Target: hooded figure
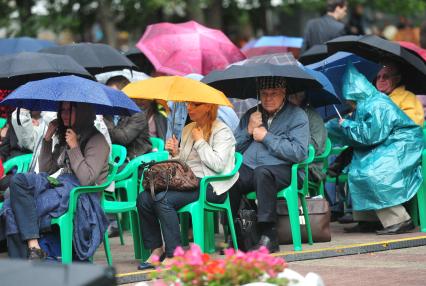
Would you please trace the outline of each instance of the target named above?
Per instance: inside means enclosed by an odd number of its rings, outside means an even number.
[[[421,127],[413,122],[403,111],[394,104],[390,98],[376,89],[360,72],[350,63],[343,77],[343,94],[345,99],[356,103],[356,109],[349,119],[340,120],[340,125],[337,119],[327,123],[328,130],[330,139],[335,143],[353,147],[353,158],[348,170],[348,182],[354,210],[358,211],[375,210],[385,230],[389,227],[409,221],[412,227],[410,218],[401,204],[411,199],[418,191],[422,183],[421,164],[421,156],[423,148],[423,137]],[[396,207],[401,207],[401,213],[387,223],[386,216],[381,216],[380,210]]]

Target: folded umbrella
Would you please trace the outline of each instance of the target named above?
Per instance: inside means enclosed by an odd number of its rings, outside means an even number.
[[[416,94],[424,94],[426,91],[426,85],[423,83],[426,82],[426,65],[424,61],[407,49],[395,42],[392,42],[373,35],[369,35],[365,36],[342,36],[327,42],[327,47],[330,52],[345,51],[353,53],[371,61],[378,62],[382,61],[384,59],[391,59],[400,65],[404,84],[405,84],[406,88]]]
[[[50,47],[57,46],[54,42],[46,40],[37,39],[29,37],[18,37],[16,38],[10,38],[0,39],[0,55],[5,55],[17,53],[22,52],[36,52],[44,48]]]
[[[85,43],[80,43],[76,44],[73,44],[42,49],[38,52],[54,54],[68,55],[85,68],[93,75],[104,72],[128,68],[129,69],[137,69],[136,65],[114,48],[105,44]]]
[[[85,69],[69,56],[61,55],[47,54],[32,52],[22,52],[22,53],[0,56],[0,88],[12,90],[30,81],[53,77],[68,75],[75,75],[89,79],[93,79],[86,69]]]
[[[148,58],[157,71],[172,75],[185,75],[191,73],[206,74],[215,69],[222,69],[231,63],[244,59],[245,57],[241,52],[226,36],[222,31],[205,27],[193,21],[178,24],[166,23],[161,23],[149,25],[142,37],[136,45]]]
[[[58,111],[61,102],[71,102],[86,103],[94,105],[97,114],[116,114],[129,115],[140,111],[136,104],[121,91],[108,87],[103,84],[94,81],[71,75],[45,79],[36,81],[31,81],[20,87],[6,97],[0,104],[8,106],[19,107],[31,110],[40,111]]]
[[[196,80],[179,76],[163,76],[131,83],[124,87],[123,92],[131,98],[138,99],[148,99],[152,100],[157,99],[178,102],[195,102],[215,104],[219,105],[232,106],[230,102],[222,92]]]

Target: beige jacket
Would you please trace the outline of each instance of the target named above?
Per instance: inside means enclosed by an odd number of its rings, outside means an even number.
[[[209,176],[221,174],[227,174],[233,170],[235,161],[235,146],[236,142],[233,133],[227,125],[220,121],[217,120],[213,123],[212,132],[208,143],[203,138],[195,142],[192,140],[191,131],[195,127],[195,123],[191,123],[184,127],[182,134],[181,146],[179,154],[177,158],[183,160],[187,159],[192,148],[194,148],[200,157],[202,163],[202,168],[204,172],[204,176]],[[226,181],[212,182],[211,184],[215,193],[218,195],[222,194],[229,190],[237,180],[239,176],[238,172],[234,177]]]

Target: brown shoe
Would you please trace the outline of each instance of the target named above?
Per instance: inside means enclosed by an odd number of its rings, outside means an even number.
[[[37,248],[33,247],[28,249],[28,260],[35,260],[33,261],[40,260],[45,260],[47,256],[47,255],[41,248]]]

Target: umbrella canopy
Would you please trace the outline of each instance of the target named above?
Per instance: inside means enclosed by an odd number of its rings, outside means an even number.
[[[295,92],[304,91],[311,88],[322,88],[321,84],[305,70],[303,66],[298,63],[290,53],[274,54],[261,56],[248,59],[234,64],[222,71],[214,71],[202,79],[202,82],[206,83],[224,92],[228,97],[244,99],[249,98],[258,98],[257,87],[257,77],[281,77],[286,78],[287,84],[287,93],[291,93]]]
[[[376,36],[368,35],[366,36],[342,36],[327,42],[327,47],[330,52],[343,51],[351,52],[374,62],[379,62],[385,58],[391,59],[401,65],[403,81],[407,89],[417,94],[424,94],[426,91],[426,85],[423,83],[426,82],[426,64],[419,57],[415,55],[409,50],[394,42],[389,41]]]
[[[326,58],[330,55],[328,52],[327,46],[324,44],[319,44],[313,46],[302,54],[299,58],[298,60],[303,64],[310,64],[315,63],[322,60]]]
[[[222,31],[205,27],[194,21],[190,21],[181,24],[163,23],[149,25],[143,36],[136,45],[148,58],[155,67],[157,71],[173,75],[183,75],[191,73],[198,73],[204,75],[216,69],[222,69],[231,63],[244,59],[245,57],[237,47],[224,35]]]
[[[148,79],[148,78],[152,78],[146,74],[142,72],[133,71],[126,69],[123,70],[106,72],[107,73],[102,73],[95,75],[96,80],[104,84],[111,78],[117,76],[123,76],[129,80],[131,82]]]
[[[75,75],[91,79],[94,79],[85,69],[69,56],[61,55],[45,54],[33,52],[22,52],[22,53],[0,56],[0,88],[12,90],[30,81],[59,76],[70,75]]]
[[[80,43],[76,44],[73,44],[49,48],[40,50],[40,52],[45,53],[67,55],[71,57],[90,72],[93,75],[99,73],[127,68],[132,69],[137,68],[134,63],[115,49],[105,44],[85,43]]]
[[[143,72],[149,75],[150,74],[155,70],[154,66],[152,64],[149,60],[138,48],[134,47],[133,47],[128,50],[128,51],[124,53],[125,56],[138,66],[139,69]]]
[[[37,39],[29,37],[19,37],[15,38],[10,38],[0,39],[0,55],[5,55],[17,53],[22,52],[36,52],[44,48],[57,46],[55,43],[50,41]]]
[[[397,42],[401,45],[401,46],[410,50],[414,52],[414,54],[421,57],[423,61],[426,61],[426,49],[421,48],[415,44],[410,42],[400,41]]]
[[[159,99],[168,101],[183,102],[199,102],[206,103],[229,106],[233,106],[222,92],[211,87],[196,80],[178,76],[163,76],[149,79],[128,84],[123,90],[130,98],[138,99],[152,99],[150,100]]]
[[[303,38],[296,37],[278,36],[263,36],[257,39],[250,40],[241,50],[247,57],[251,57],[263,55],[268,54],[278,53],[282,53],[290,51],[294,54],[298,54],[303,42]]]
[[[36,81],[32,81],[20,87],[10,94],[0,104],[9,106],[25,108],[26,109],[40,111],[55,111],[59,110],[59,104],[64,101],[94,104],[97,114],[117,114],[130,115],[136,112],[141,112],[135,103],[122,92],[94,81],[71,75],[45,79]]]

